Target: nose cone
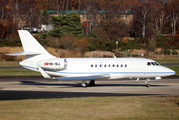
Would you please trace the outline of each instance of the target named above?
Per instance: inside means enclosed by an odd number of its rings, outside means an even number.
[[[164,67],[165,69],[164,70],[168,77],[169,76],[176,74],[177,73],[173,70],[166,67]]]
[[[171,75],[177,74],[176,73],[174,70],[170,69]]]

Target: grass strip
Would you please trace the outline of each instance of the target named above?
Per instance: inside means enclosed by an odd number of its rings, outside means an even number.
[[[0,68],[0,76],[40,76],[42,75],[38,72],[36,72],[26,69],[3,69],[1,70]]]
[[[0,101],[0,107],[1,105],[0,114],[0,119],[4,119],[8,120],[12,119],[14,120],[39,119],[49,119],[54,120],[58,119],[71,120],[110,120],[108,119],[117,120],[137,120],[141,119],[148,120],[177,120],[179,119],[179,96],[172,96],[168,97],[91,97],[73,98],[51,99],[32,99],[22,100],[4,101]]]
[[[154,60],[161,64],[179,64],[179,58],[155,58],[152,60]]]
[[[0,61],[0,67],[19,67],[18,62],[20,61]]]

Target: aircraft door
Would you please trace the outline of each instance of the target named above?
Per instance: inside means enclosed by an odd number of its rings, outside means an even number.
[[[101,70],[103,69],[103,63],[101,61],[98,65],[98,69]]]

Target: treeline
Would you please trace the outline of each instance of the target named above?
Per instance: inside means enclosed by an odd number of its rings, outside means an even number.
[[[13,40],[18,40],[17,31],[21,27],[19,24],[21,20],[25,20],[27,27],[37,27],[41,24],[48,23],[53,21],[55,28],[47,34],[43,34],[40,38],[41,40],[45,40],[48,45],[53,46],[52,44],[57,45],[57,40],[60,40],[59,44],[66,43],[67,38],[73,41],[75,46],[85,43],[88,45],[80,45],[84,47],[83,48],[87,47],[87,50],[92,50],[99,49],[101,50],[115,48],[115,42],[118,41],[120,42],[119,47],[126,49],[131,48],[129,49],[135,48],[140,46],[152,50],[157,47],[177,49],[179,48],[179,29],[179,0],[5,0],[0,0],[1,4],[0,5],[0,39]],[[88,11],[88,16],[89,26],[81,26],[80,23],[76,24],[76,28],[67,27],[66,24],[59,23],[57,26],[55,23],[55,19],[59,21],[63,19],[62,17],[56,18],[49,18],[49,15],[43,11],[45,10],[73,10]],[[126,18],[127,16],[127,11],[131,12],[133,20],[128,23],[123,20],[125,19],[118,19],[122,16]],[[106,11],[102,14],[102,18],[100,22],[98,21],[97,16],[99,10],[104,10]],[[125,43],[121,43],[124,37],[133,37],[136,39],[134,41],[126,40],[127,44]],[[54,33],[55,29],[58,34],[57,37]],[[63,45],[64,49],[68,49],[69,47]],[[164,33],[168,37],[162,37]],[[79,31],[81,35],[77,35]],[[55,42],[52,41],[52,37]],[[70,48],[74,48],[71,45]]]

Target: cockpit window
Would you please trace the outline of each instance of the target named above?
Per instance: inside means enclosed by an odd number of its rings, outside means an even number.
[[[151,64],[155,66],[155,65],[152,61]]]
[[[158,67],[160,64],[156,62],[154,62]]]
[[[148,67],[149,66],[153,65],[154,66],[159,66],[160,64],[156,62],[147,62]]]

